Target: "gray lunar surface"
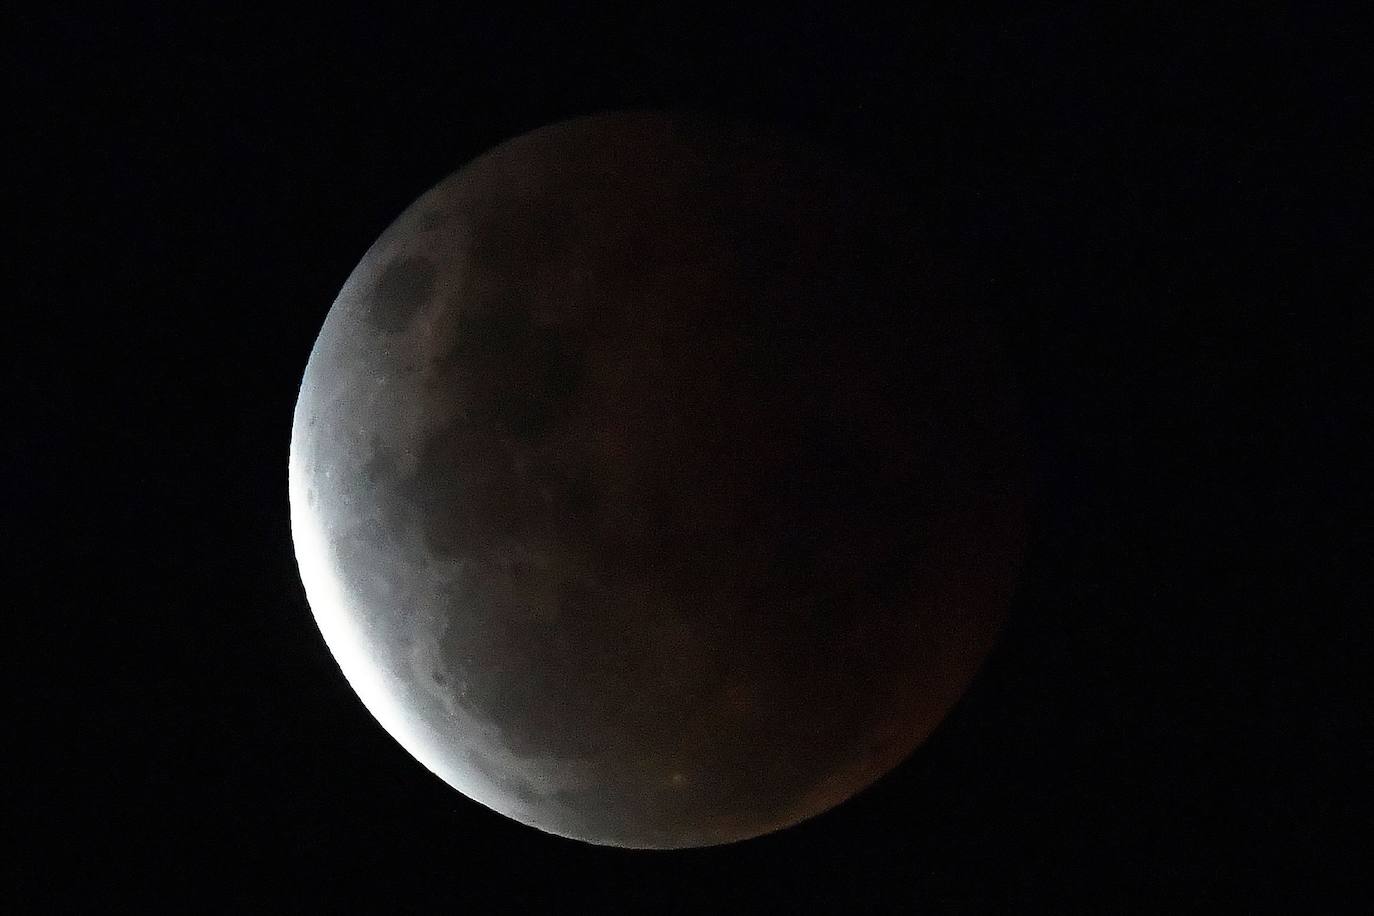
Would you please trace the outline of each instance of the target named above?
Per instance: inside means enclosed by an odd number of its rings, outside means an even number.
[[[926,738],[965,690],[1001,627],[1021,557],[1023,489],[1013,399],[993,335],[881,189],[770,134],[641,112],[589,117],[547,127],[500,145],[424,194],[370,247],[330,309],[303,376],[291,437],[289,509],[307,600],[342,671],[379,723],[423,765],[473,800],[538,829],[603,845],[667,848],[725,843],[783,828],[838,804],[893,768]]]

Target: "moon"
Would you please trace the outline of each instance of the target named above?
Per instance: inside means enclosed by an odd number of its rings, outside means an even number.
[[[545,127],[498,145],[421,196],[376,240],[342,287],[308,359],[294,415],[289,466],[291,528],[305,593],[327,646],[369,712],[416,760],[467,797],[538,830],[597,844],[644,849],[725,844],[782,829],[838,805],[896,766],[927,738],[967,688],[1002,627],[1022,557],[1024,490],[1015,390],[992,323],[893,192],[829,156],[771,131],[679,114],[632,112],[585,117]]]

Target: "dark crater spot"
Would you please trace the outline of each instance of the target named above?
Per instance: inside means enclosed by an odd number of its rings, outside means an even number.
[[[527,804],[532,804],[540,800],[539,794],[532,789],[527,783],[520,782],[515,784],[513,791],[516,798],[521,802]]]
[[[374,454],[363,466],[363,471],[369,484],[376,484],[396,479],[399,475],[399,468],[397,457],[391,452],[379,447],[374,440]]]
[[[383,331],[394,333],[403,330],[419,309],[424,306],[433,293],[436,276],[436,267],[429,259],[422,257],[397,257],[386,266],[374,290],[368,314],[369,323]]]

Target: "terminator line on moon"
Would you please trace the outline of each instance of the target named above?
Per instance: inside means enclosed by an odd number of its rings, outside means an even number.
[[[308,361],[294,417],[290,461],[291,528],[307,597],[329,648],[371,714],[419,762],[471,799],[543,831],[607,845],[668,849],[736,841],[786,827],[840,803],[895,766],[926,738],[966,688],[1000,629],[1021,558],[1023,490],[1015,405],[993,334],[891,196],[829,160],[766,132],[675,115],[632,113],[587,117],[542,128],[496,147],[421,196],[371,247],[339,293]]]

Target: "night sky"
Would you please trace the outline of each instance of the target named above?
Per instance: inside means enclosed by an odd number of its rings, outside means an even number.
[[[430,19],[395,5],[301,15],[129,7],[96,15],[46,6],[10,25],[7,206],[18,278],[7,291],[5,510],[20,688],[10,753],[20,768],[8,785],[24,811],[7,831],[21,841],[13,913],[81,904],[85,911],[674,912],[1278,912],[1319,899],[1322,911],[1362,910],[1360,848],[1340,835],[1367,822],[1346,790],[1370,769],[1369,698],[1349,683],[1368,648],[1333,611],[1368,601],[1353,577],[1369,541],[1344,532],[1362,492],[1352,462],[1369,444],[1368,401],[1331,346],[1357,330],[1339,295],[1355,280],[1369,305],[1368,241],[1356,238],[1353,214],[1370,200],[1343,128],[1358,106],[1349,70],[1350,25],[1315,5],[1246,17],[1109,12],[1074,3],[1011,15],[752,11],[652,13],[624,3],[557,15],[463,12]],[[372,241],[420,193],[491,145],[554,120],[621,107],[684,108],[782,126],[851,157],[918,203],[930,234],[961,257],[975,297],[1003,317],[1027,397],[1034,483],[1029,554],[1006,633],[974,685],[931,740],[892,775],[837,809],[780,834],[731,846],[669,854],[598,848],[542,834],[468,801],[412,760],[373,720],[344,681],[313,623],[296,571],[287,518],[287,454],[295,393],[316,334],[339,287]]]

